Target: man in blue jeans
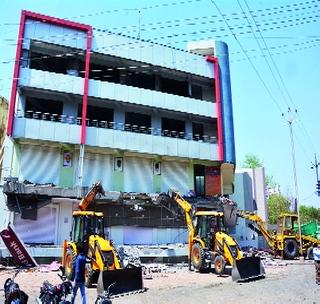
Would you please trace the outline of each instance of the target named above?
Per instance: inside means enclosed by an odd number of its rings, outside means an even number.
[[[86,256],[81,245],[77,245],[78,256],[77,257],[75,261],[74,270],[74,279],[75,283],[73,289],[73,293],[71,299],[71,304],[74,304],[78,289],[79,287],[81,292],[82,300],[82,304],[86,304],[85,280],[85,274]]]

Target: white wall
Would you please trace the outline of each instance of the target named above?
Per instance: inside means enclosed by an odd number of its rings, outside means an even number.
[[[188,163],[181,162],[167,161],[162,163],[162,186],[161,190],[162,192],[166,192],[171,188],[177,189],[182,195],[183,195],[187,194],[190,189],[189,190],[188,183]]]
[[[125,226],[112,226],[107,229],[110,238],[114,241],[116,245],[159,245],[164,244],[183,243],[187,243],[188,232],[186,228],[161,228],[147,227]]]
[[[19,180],[22,181],[27,180],[33,183],[38,183],[42,184],[47,183],[59,184],[60,170],[61,163],[60,150],[56,148],[41,146],[21,145],[21,154],[20,167]]]
[[[124,157],[124,191],[129,192],[136,192],[147,193],[153,192],[153,175],[152,160],[151,158],[133,157]]]
[[[104,154],[90,153],[85,151],[84,156],[83,177],[82,182],[82,186],[86,186],[91,187],[96,181],[101,181],[103,186],[105,190],[112,189],[113,160],[113,155]]]

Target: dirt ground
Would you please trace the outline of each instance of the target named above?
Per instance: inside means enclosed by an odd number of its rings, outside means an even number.
[[[166,303],[185,304],[194,303],[198,304],[231,303],[237,304],[264,303],[320,303],[320,286],[315,284],[315,272],[313,263],[309,261],[302,262],[296,261],[291,262],[287,266],[275,267],[266,267],[266,278],[246,283],[237,283],[233,282],[230,276],[219,277],[213,273],[204,273],[190,272],[185,268],[168,267],[165,271],[153,274],[152,278],[144,279],[145,292],[113,298],[113,304],[120,304],[128,303],[133,304],[159,304]],[[56,272],[46,272],[35,271],[31,272],[22,272],[18,274],[16,281],[20,286],[29,296],[29,303],[36,303],[36,298],[39,293],[40,287],[44,280],[48,280],[53,283],[59,283],[59,279]],[[0,288],[2,287],[5,279],[11,276],[14,270],[4,270],[0,271]],[[87,290],[87,303],[94,303],[96,296],[96,288],[91,288]],[[3,290],[0,291],[0,299],[4,299]],[[81,303],[80,294],[76,302]]]

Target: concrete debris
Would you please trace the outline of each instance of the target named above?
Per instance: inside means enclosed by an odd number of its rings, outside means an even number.
[[[152,264],[143,264],[142,267],[143,278],[146,279],[152,279],[158,277],[163,277],[168,275],[169,274],[179,273],[184,272],[188,272],[188,264],[186,263],[168,264],[150,263]]]
[[[61,263],[57,262],[58,261],[53,261],[52,263],[48,265],[49,264],[43,264],[39,265],[39,271],[41,272],[45,272],[58,271],[61,266]]]
[[[141,266],[140,254],[138,249],[134,247],[124,246],[118,246],[117,249],[118,254],[121,261],[123,261],[123,262],[125,266],[130,265],[137,266],[135,267]]]
[[[262,261],[262,262],[265,268],[266,267],[282,267],[287,266],[287,263],[281,260],[267,259],[263,260]]]

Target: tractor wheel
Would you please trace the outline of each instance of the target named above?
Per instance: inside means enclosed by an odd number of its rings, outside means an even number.
[[[194,243],[191,250],[191,257],[192,265],[193,265],[195,269],[200,271],[205,269],[205,254],[203,249],[199,243]]]
[[[224,258],[222,257],[224,256],[219,255],[215,257],[214,262],[214,266],[216,274],[221,275],[224,273],[226,263]]]
[[[97,279],[96,273],[97,272],[93,270],[92,267],[91,263],[87,263],[85,267],[85,286],[87,287],[91,287],[92,285],[92,284],[96,283],[96,277]]]
[[[287,239],[286,241],[285,239],[284,250],[284,257],[287,259],[294,259],[298,254],[298,247],[297,242],[293,239]]]
[[[308,248],[307,251],[307,257],[309,260],[313,260],[314,259],[313,252],[313,247],[312,246]]]
[[[73,280],[74,278],[74,268],[76,257],[76,255],[73,249],[69,247],[66,252],[65,261],[65,273],[66,277],[70,280]]]

